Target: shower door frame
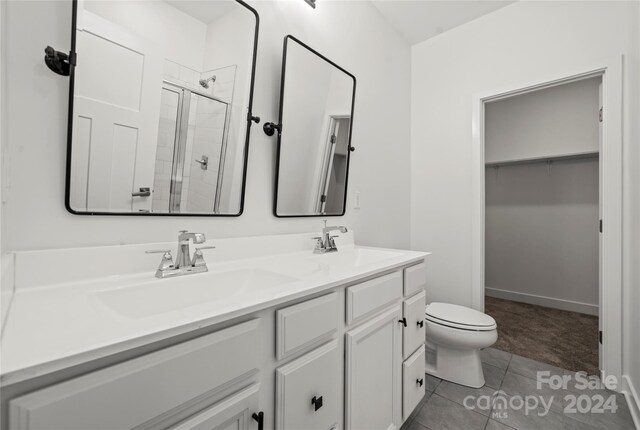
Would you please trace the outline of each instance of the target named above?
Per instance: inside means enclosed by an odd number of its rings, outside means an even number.
[[[213,208],[213,214],[220,214],[220,201],[228,141],[231,112],[231,104],[214,96],[188,88],[171,80],[163,80],[162,89],[178,93],[178,103],[171,177],[170,181],[169,213],[180,214],[182,195],[186,148],[189,124],[189,116],[191,104],[191,95],[194,94],[221,103],[225,105],[225,116],[219,160]]]

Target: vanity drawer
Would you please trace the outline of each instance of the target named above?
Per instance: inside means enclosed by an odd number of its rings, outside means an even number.
[[[424,345],[403,363],[403,420],[406,420],[413,411],[425,394],[425,347]]]
[[[337,426],[341,416],[341,409],[343,405],[341,396],[342,384],[340,376],[341,360],[338,352],[337,341],[334,340],[320,347],[286,365],[276,369],[276,430],[303,429],[318,429],[327,430]]]
[[[330,336],[337,331],[339,318],[338,311],[338,294],[336,292],[323,296],[281,309],[276,312],[276,354],[278,361],[296,352],[301,351]]]
[[[402,272],[396,272],[346,288],[346,317],[347,325],[358,319],[395,302],[402,297],[403,287],[403,283]]]
[[[425,343],[426,328],[425,327],[425,317],[426,295],[424,291],[408,299],[403,302],[403,316],[407,324],[403,329],[403,358],[407,358],[422,345]]]
[[[42,389],[10,401],[10,429],[63,429],[67,430],[126,429],[136,427],[170,411],[174,412],[187,402],[199,397],[225,389],[257,372],[259,368],[259,320],[256,319],[119,364]]]
[[[404,296],[407,297],[412,295],[420,291],[425,289],[426,285],[426,265],[423,261],[422,263],[409,267],[404,270]]]

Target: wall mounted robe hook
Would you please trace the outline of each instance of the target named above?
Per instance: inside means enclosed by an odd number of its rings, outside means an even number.
[[[45,63],[50,70],[57,74],[64,76],[69,76],[70,72],[70,66],[75,64],[76,54],[72,52],[68,54],[56,50],[50,46],[47,46],[44,51],[45,51],[45,58],[44,56]]]

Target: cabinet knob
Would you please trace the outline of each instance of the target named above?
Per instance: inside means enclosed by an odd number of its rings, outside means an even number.
[[[311,401],[312,405],[314,405],[315,409],[315,411],[319,410],[323,405],[323,397],[321,396],[318,397],[314,396]]]
[[[421,379],[417,379],[416,382],[421,388],[424,382],[424,380],[422,377]]]
[[[424,326],[424,322],[425,321],[421,320],[417,322],[418,327],[423,328]]]
[[[402,324],[404,327],[408,327],[407,326],[406,318],[403,318],[397,321]]]
[[[258,423],[258,430],[263,430],[264,426],[264,414],[261,410],[261,412],[255,413],[252,414],[252,418]]]

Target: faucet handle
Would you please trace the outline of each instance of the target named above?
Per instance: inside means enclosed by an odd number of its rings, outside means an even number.
[[[148,250],[144,252],[148,254],[162,253],[164,254],[156,272],[156,277],[162,277],[162,273],[167,270],[174,268],[174,264],[172,255],[170,250]]]
[[[217,247],[213,246],[204,246],[202,247],[197,247],[192,259],[191,264],[192,267],[196,267],[205,266],[206,269],[206,264],[202,251],[204,249],[213,249]]]
[[[204,249],[214,249],[217,247],[212,245],[210,246],[208,246],[196,247],[196,252],[197,252]]]

